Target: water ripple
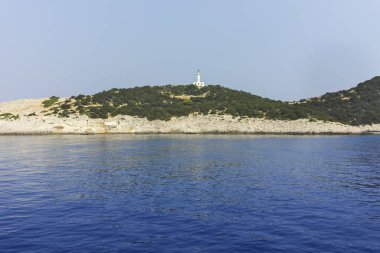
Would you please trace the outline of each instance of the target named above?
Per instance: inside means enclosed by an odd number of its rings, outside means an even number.
[[[380,248],[380,155],[380,136],[293,137],[281,136],[156,136],[105,135],[101,136],[2,136],[0,150],[0,252],[288,252],[377,252]]]

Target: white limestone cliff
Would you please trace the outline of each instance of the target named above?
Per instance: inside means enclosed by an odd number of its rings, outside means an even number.
[[[245,118],[233,117],[229,115],[190,115],[186,117],[173,118],[169,121],[161,121],[159,120],[149,121],[145,118],[141,118],[129,116],[118,116],[107,119],[92,119],[83,115],[73,115],[68,118],[62,118],[52,115],[45,117],[43,111],[47,109],[42,106],[42,102],[46,99],[27,99],[0,103],[0,115],[7,113],[18,115],[18,119],[12,119],[0,118],[0,134],[94,134],[117,133],[128,133],[132,134],[145,133],[187,133],[191,134],[212,133],[261,134],[355,134],[376,133],[380,133],[380,124],[361,126],[352,126],[334,122],[323,122],[321,121],[311,122],[307,119],[293,120],[272,120],[253,118]]]

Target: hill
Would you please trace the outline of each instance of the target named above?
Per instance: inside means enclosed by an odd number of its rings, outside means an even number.
[[[64,117],[77,113],[87,115],[91,118],[108,118],[109,116],[124,115],[128,115],[148,118],[150,120],[168,120],[172,117],[186,116],[192,113],[196,113],[205,115],[210,114],[228,115],[244,117],[266,118],[271,119],[290,119],[307,118],[308,115],[295,105],[263,98],[246,92],[234,90],[217,85],[211,85],[199,89],[192,85],[167,85],[165,86],[149,86],[121,89],[113,89],[92,95],[78,95],[62,101],[57,97],[52,97],[43,102],[46,109],[46,115],[54,114]]]
[[[113,89],[92,95],[79,95],[63,100],[56,97],[52,97],[42,102],[45,108],[43,112],[45,116],[52,115],[63,117],[68,117],[73,114],[86,115],[92,118],[98,118],[105,119],[109,117],[120,115],[127,115],[154,120],[169,120],[173,117],[187,116],[193,114],[231,115],[237,117],[260,118],[282,120],[293,120],[302,119],[332,121],[353,125],[360,125],[376,123],[380,123],[380,77],[376,77],[351,89],[332,93],[327,93],[320,97],[302,100],[295,103],[282,102],[260,97],[247,92],[234,90],[217,85],[210,85],[199,89],[193,85],[183,85],[149,86],[121,89]]]
[[[376,123],[380,123],[380,77],[374,77],[372,79],[359,84],[355,87],[350,89],[331,93],[327,93],[320,97],[313,98],[306,100],[300,100],[299,107],[307,111],[319,112],[322,115],[326,115],[332,119],[332,120],[352,125],[363,125]]]

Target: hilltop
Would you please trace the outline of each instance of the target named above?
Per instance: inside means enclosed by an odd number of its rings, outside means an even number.
[[[380,77],[375,77],[370,80],[361,83],[351,89],[339,91],[337,92],[327,93],[322,96],[300,101],[298,107],[302,108],[308,111],[320,113],[320,115],[327,115],[331,120],[353,125],[363,125],[380,123]]]

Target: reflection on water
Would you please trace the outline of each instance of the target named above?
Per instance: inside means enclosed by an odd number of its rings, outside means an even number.
[[[151,252],[164,251],[182,252],[211,251],[226,252],[241,251],[292,252],[318,251],[327,252],[376,252],[380,247],[380,155],[380,136],[289,137],[285,136],[239,136],[185,135],[170,136],[128,135],[103,135],[95,136],[0,136],[0,248],[5,252],[53,252],[67,251],[90,252],[106,252],[122,250]]]

